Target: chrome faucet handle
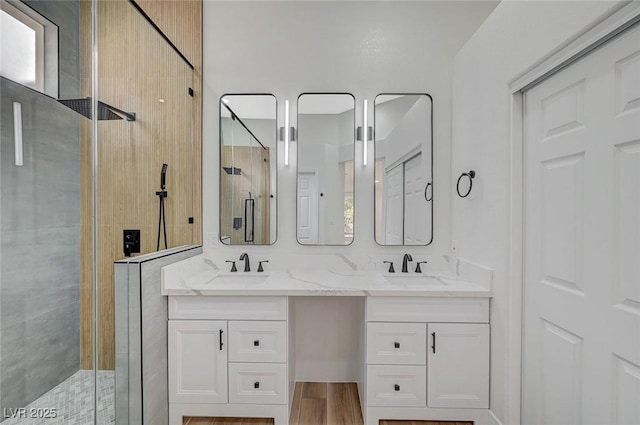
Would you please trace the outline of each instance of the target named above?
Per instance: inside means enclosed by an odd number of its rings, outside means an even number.
[[[237,272],[236,263],[235,261],[230,260],[226,260],[227,263],[232,263],[232,266],[230,272]]]
[[[421,264],[425,264],[428,262],[426,261],[419,261],[421,262],[417,262],[416,269],[415,268],[415,273],[422,273],[422,271],[420,266]]]
[[[392,261],[383,261],[383,263],[389,264],[388,274],[389,273],[395,273],[394,266]]]
[[[267,263],[270,261],[268,260],[261,260],[263,261],[259,261],[259,264],[257,272],[264,272],[264,270],[262,265],[263,263]]]

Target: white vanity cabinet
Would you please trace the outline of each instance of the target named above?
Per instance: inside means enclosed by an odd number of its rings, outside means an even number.
[[[289,385],[287,364],[288,348],[288,302],[286,297],[214,296],[197,297],[191,296],[171,296],[169,300],[169,403],[170,425],[182,425],[182,416],[199,416],[220,417],[229,416],[272,417],[276,419],[276,424],[285,424],[288,417]]]
[[[368,424],[377,424],[379,419],[390,418],[405,419],[466,420],[457,413],[465,409],[487,409],[489,405],[489,299],[483,298],[371,297],[367,297],[367,331],[366,336],[367,370],[366,399]],[[469,417],[473,419],[473,412],[468,410]]]

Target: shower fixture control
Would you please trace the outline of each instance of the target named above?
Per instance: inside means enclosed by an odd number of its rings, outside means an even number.
[[[123,250],[125,257],[130,257],[132,253],[140,253],[140,230],[123,230]]]

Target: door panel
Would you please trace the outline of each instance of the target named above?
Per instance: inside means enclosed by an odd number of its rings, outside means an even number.
[[[430,204],[426,201],[424,192],[426,184],[426,178],[424,170],[422,166],[422,156],[419,154],[405,163],[405,185],[404,190],[405,202],[404,215],[405,213],[404,226],[404,245],[424,245],[430,242],[427,237],[429,229],[425,225],[425,216],[431,223],[430,213],[431,209]]]
[[[427,328],[427,338],[428,342],[427,353],[427,407],[455,408],[489,408],[489,324],[443,323],[428,323]]]
[[[640,329],[640,164],[640,28],[636,26],[525,92],[525,250],[523,384],[523,424],[640,424],[640,341],[637,334]]]
[[[298,173],[298,206],[297,211],[298,217],[297,221],[298,229],[298,241],[303,244],[317,244],[318,240],[318,230],[317,226],[318,220],[317,192],[316,173]]]
[[[403,240],[403,182],[404,178],[403,173],[403,165],[400,164],[387,172],[386,180],[387,184],[385,188],[386,192],[384,214],[386,215],[384,219],[385,227],[385,244],[392,245],[401,245]]]
[[[225,321],[191,321],[169,320],[168,330],[169,398],[170,403],[227,403],[227,359],[226,336],[227,325]]]

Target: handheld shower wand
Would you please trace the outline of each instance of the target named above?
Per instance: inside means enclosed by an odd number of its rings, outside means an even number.
[[[163,163],[162,167],[161,176],[161,188],[163,191],[166,187],[166,173],[168,166],[166,163]]]
[[[156,194],[159,198],[159,218],[158,229],[157,246],[157,250],[160,250],[160,241],[161,229],[164,233],[164,241],[165,249],[168,248],[166,228],[166,223],[164,203],[164,198],[168,197],[168,193],[166,190],[166,174],[168,166],[166,163],[163,163],[161,172],[160,183],[160,191],[157,191]]]

